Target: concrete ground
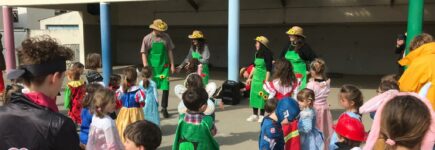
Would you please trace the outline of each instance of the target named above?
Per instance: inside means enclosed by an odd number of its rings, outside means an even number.
[[[223,150],[237,149],[241,148],[248,149],[258,149],[258,139],[260,128],[260,123],[254,122],[247,122],[246,119],[253,111],[248,106],[249,103],[247,99],[243,99],[239,105],[226,105],[224,110],[218,110],[216,113],[216,125],[218,129],[218,133],[215,137]],[[331,75],[332,85],[331,93],[328,98],[328,102],[330,105],[334,121],[336,121],[338,117],[344,110],[339,106],[338,99],[338,91],[341,85],[346,84],[353,84],[361,88],[365,100],[366,100],[372,97],[376,94],[375,90],[380,80],[380,76],[370,76],[348,75]],[[174,94],[173,90],[170,90],[169,105],[168,109],[171,117],[166,119],[162,118],[161,123],[161,128],[163,136],[162,142],[159,149],[164,150],[169,150],[171,149],[177,124],[178,115],[177,110],[177,106],[180,101]],[[222,71],[212,71],[211,76],[211,82],[216,82],[219,86],[227,79],[226,71],[220,70]],[[171,78],[171,88],[178,84],[182,84],[186,75],[184,74],[177,74]],[[57,104],[63,114],[67,112],[63,107],[63,97],[59,96],[57,100]],[[363,121],[367,131],[371,125],[371,120],[368,115],[364,115]]]

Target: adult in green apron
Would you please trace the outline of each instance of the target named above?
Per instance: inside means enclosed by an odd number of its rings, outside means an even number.
[[[162,99],[162,105],[161,103],[162,108],[161,112],[165,118],[169,118],[169,114],[167,111],[169,92],[169,82],[170,70],[173,74],[175,70],[173,61],[173,57],[172,50],[174,49],[174,45],[168,34],[164,33],[167,29],[167,24],[160,19],[155,19],[149,28],[154,30],[150,34],[146,35],[143,40],[141,49],[142,57],[142,61],[144,66],[151,66],[153,73],[153,80],[156,84],[157,89],[163,90]]]
[[[289,35],[289,39],[290,39],[288,43],[281,52],[279,59],[280,58],[284,58],[288,60],[292,65],[295,72],[293,73],[303,75],[300,79],[301,84],[298,89],[298,91],[299,91],[305,88],[307,83],[307,64],[309,64],[317,57],[313,50],[310,47],[305,41],[305,36],[303,33],[303,28],[296,26],[291,27],[286,33]]]
[[[247,121],[255,121],[262,122],[264,115],[264,107],[265,103],[268,98],[268,94],[263,88],[263,84],[268,81],[272,67],[272,61],[273,59],[271,51],[268,48],[268,42],[267,38],[263,36],[260,36],[255,39],[256,41],[256,52],[254,64],[254,67],[248,79],[247,84],[251,84],[250,97],[250,105],[253,109],[253,115],[247,118]],[[260,115],[257,114],[260,109]]]
[[[194,30],[192,34],[187,37],[192,40],[192,44],[191,46],[188,54],[184,60],[176,69],[180,70],[184,67],[187,67],[187,65],[190,65],[189,62],[191,59],[197,59],[202,65],[202,70],[201,75],[203,78],[203,82],[205,85],[208,84],[209,76],[209,67],[208,65],[210,56],[210,52],[203,33],[202,32],[198,30]]]

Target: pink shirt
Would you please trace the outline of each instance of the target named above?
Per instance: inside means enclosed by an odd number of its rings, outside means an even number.
[[[320,82],[313,80],[315,79],[310,79],[308,83],[307,84],[306,88],[313,90],[315,94],[315,98],[314,105],[327,105],[327,98],[330,92],[330,79],[329,79],[325,81]]]

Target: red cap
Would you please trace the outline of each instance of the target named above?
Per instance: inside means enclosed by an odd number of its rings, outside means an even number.
[[[337,122],[337,124],[333,126],[333,128],[337,134],[346,138],[354,141],[358,141],[362,142],[366,140],[367,134],[365,131],[364,126],[360,120],[355,118],[350,117],[349,115],[345,113],[346,114],[341,115]]]

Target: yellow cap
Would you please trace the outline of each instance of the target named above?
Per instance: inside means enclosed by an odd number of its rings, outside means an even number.
[[[269,40],[264,36],[259,36],[257,37],[256,37],[255,41],[257,41],[264,45],[264,46],[269,47],[268,44],[269,44]]]
[[[161,19],[157,19],[153,21],[153,23],[148,27],[150,28],[158,31],[162,31],[162,32],[167,30],[168,28],[167,24],[162,20]]]
[[[204,38],[204,36],[202,32],[198,30],[194,30],[192,34],[187,37],[190,39],[200,39]]]
[[[294,26],[290,28],[286,33],[289,35],[294,35],[301,36],[305,38],[305,35],[303,33],[303,29],[301,27],[297,26]]]

